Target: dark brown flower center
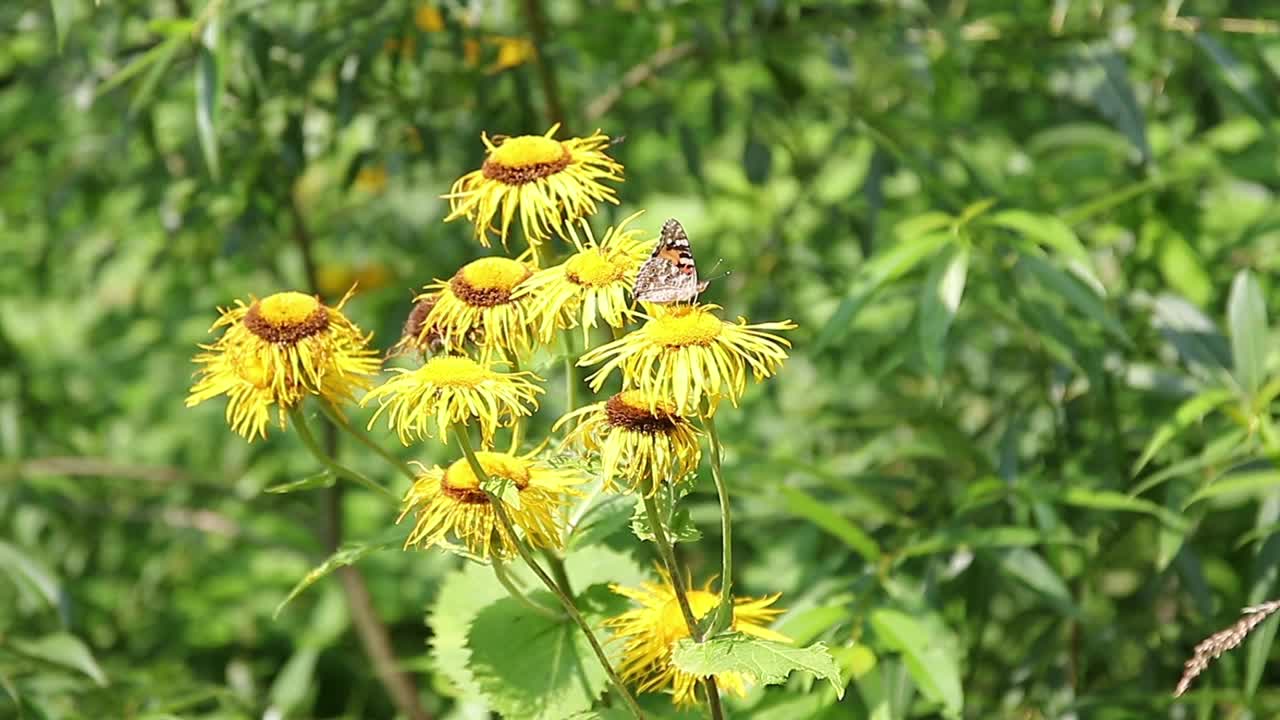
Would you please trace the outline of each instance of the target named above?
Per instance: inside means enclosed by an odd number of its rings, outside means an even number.
[[[327,308],[320,304],[310,313],[301,320],[294,322],[273,322],[262,315],[261,301],[255,301],[248,310],[243,320],[244,326],[254,334],[271,343],[292,344],[325,331],[329,325],[329,313]]]
[[[459,503],[476,505],[489,503],[488,495],[476,485],[475,477],[467,467],[458,485],[450,484],[450,476],[454,468],[447,469],[441,481],[441,491],[449,497]],[[495,472],[496,468],[486,466],[486,471],[495,479],[505,478],[513,482],[518,490],[523,491],[530,485],[527,477],[511,477]]]
[[[532,163],[516,166],[506,165],[489,158],[485,160],[482,166],[482,172],[485,178],[497,181],[507,185],[520,185],[535,181],[562,171],[571,163],[572,157],[567,149],[563,149],[561,156],[554,161]]]
[[[609,425],[648,434],[666,434],[675,428],[679,417],[665,412],[660,408],[652,412],[647,407],[638,407],[627,402],[622,393],[610,397],[605,406],[606,420]]]

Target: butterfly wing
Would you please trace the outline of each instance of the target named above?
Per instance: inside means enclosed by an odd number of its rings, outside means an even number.
[[[694,300],[707,284],[698,282],[696,266],[687,234],[676,219],[668,219],[663,225],[659,239],[652,254],[639,270],[633,291],[634,297],[638,300],[659,303],[688,302]]]

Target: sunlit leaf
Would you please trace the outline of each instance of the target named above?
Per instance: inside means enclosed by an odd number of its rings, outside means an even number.
[[[819,643],[806,647],[797,647],[740,633],[716,635],[701,644],[686,638],[677,641],[672,657],[673,665],[700,678],[728,672],[742,673],[765,685],[783,683],[793,671],[800,671],[828,681],[841,698],[844,692],[844,683],[834,660],[824,644]]]

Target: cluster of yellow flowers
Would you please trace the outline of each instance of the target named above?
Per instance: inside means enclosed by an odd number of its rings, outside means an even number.
[[[606,153],[611,140],[598,131],[588,137],[558,140],[554,126],[545,135],[482,137],[488,154],[481,168],[462,176],[450,189],[448,220],[472,221],[475,238],[486,248],[495,235],[507,249],[517,223],[528,248],[516,257],[485,256],[426,286],[415,299],[401,338],[388,355],[413,356],[415,368],[393,367],[384,382],[373,387],[381,362],[370,341],[341,311],[350,294],[332,308],[308,293],[284,292],[222,310],[211,330],[226,329],[194,359],[201,367],[187,405],[226,394],[228,425],[249,440],[266,436],[274,407],[281,429],[309,395],[337,414],[362,391],[361,405],[376,404],[370,427],[382,417],[405,445],[428,438],[457,439],[464,456],[446,467],[421,467],[404,500],[402,517],[415,518],[408,544],[422,548],[457,540],[476,556],[501,560],[526,545],[551,550],[563,549],[567,510],[587,474],[539,458],[546,443],[522,454],[522,424],[539,409],[542,379],[519,368],[537,349],[581,333],[585,349],[575,364],[596,369],[586,382],[598,394],[618,371],[618,393],[569,411],[552,429],[565,432],[560,444],[599,457],[605,490],[635,493],[647,501],[663,486],[696,473],[707,424],[723,399],[736,406],[751,374],[757,381],[772,376],[787,357],[788,342],[774,333],[795,328],[790,321],[756,324],[721,319],[718,305],[697,303],[638,304],[628,300],[640,266],[650,255],[654,241],[630,226],[638,212],[596,237],[587,221],[602,203],[618,203],[611,182],[621,182],[623,167]],[[698,620],[725,602],[707,588],[686,590],[668,566],[657,583],[613,589],[639,605],[608,623],[624,644],[621,678],[643,691],[667,690],[681,703],[695,700],[699,679],[675,668],[670,658],[676,641],[693,636],[689,615]],[[778,614],[773,597],[735,600],[727,627],[770,639],[786,640],[764,626]],[[570,251],[560,264],[543,266],[557,237]],[[742,694],[747,677],[717,675],[721,687]],[[510,431],[510,451],[494,448],[499,431]],[[600,326],[607,326],[614,339],[592,348]],[[472,450],[470,433],[479,436],[478,452]]]

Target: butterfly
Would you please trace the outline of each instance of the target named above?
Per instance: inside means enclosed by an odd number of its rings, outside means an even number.
[[[651,255],[639,269],[632,294],[637,300],[659,303],[692,302],[707,288],[708,281],[699,282],[695,263],[687,233],[678,221],[674,218],[664,221],[659,239]]]

